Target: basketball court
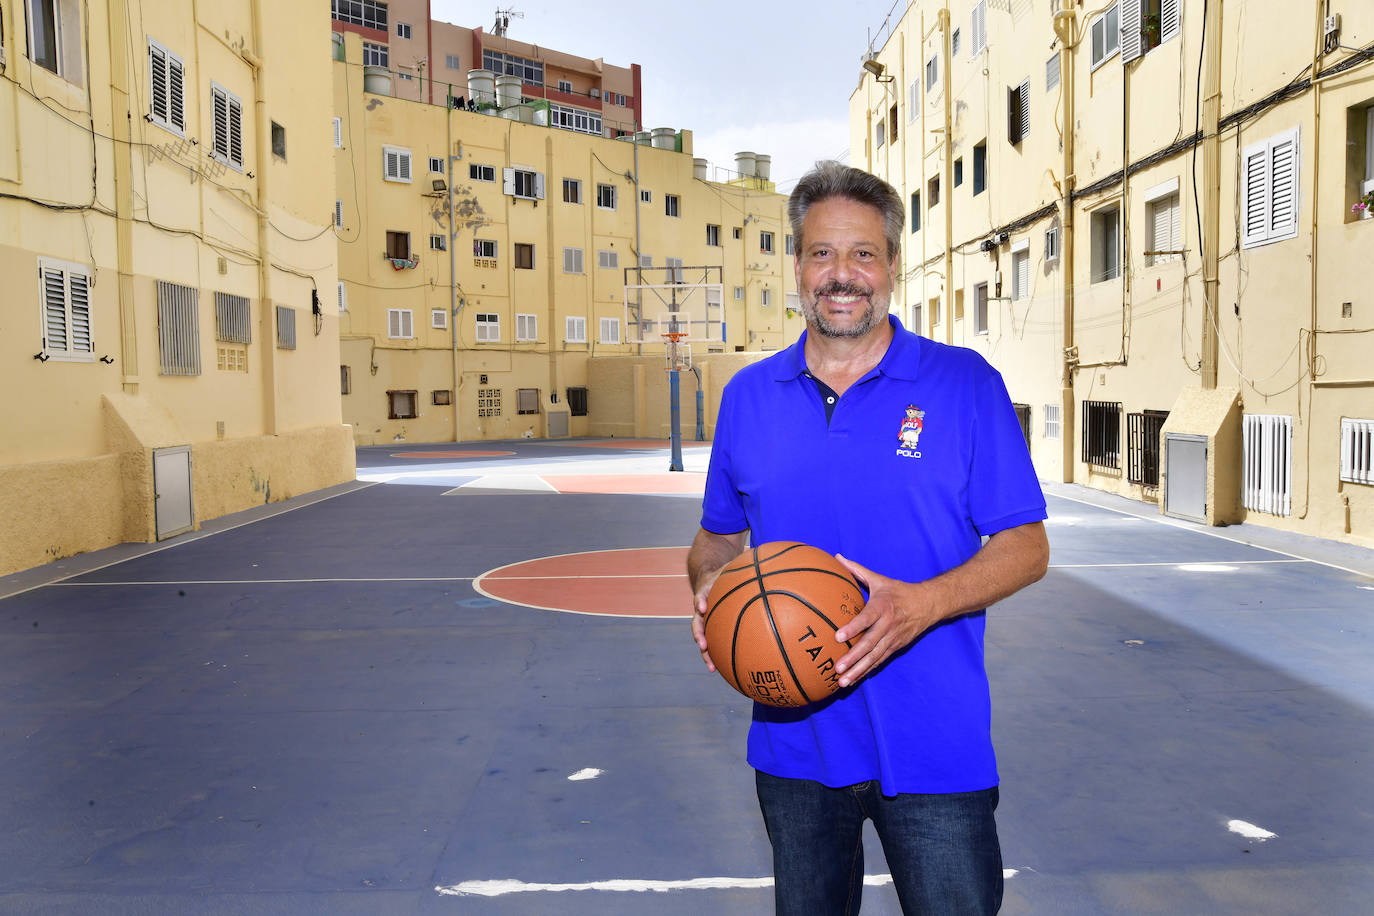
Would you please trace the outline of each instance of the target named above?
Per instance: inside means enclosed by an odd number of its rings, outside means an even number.
[[[0,579],[0,761],[8,789],[0,798],[0,913],[189,914],[755,914],[771,912],[770,858],[743,755],[750,705],[704,669],[688,633],[689,595],[681,563],[696,527],[708,447],[684,441],[684,471],[669,473],[668,443],[630,440],[522,441],[361,448],[356,483],[237,514],[160,545],[125,545]],[[1368,912],[1374,886],[1374,552],[1248,526],[1213,529],[1163,519],[1142,505],[1072,486],[1049,485],[1051,570],[1041,583],[990,610],[987,650],[1001,778],[1007,914]],[[869,843],[863,914],[899,913],[878,845]]]

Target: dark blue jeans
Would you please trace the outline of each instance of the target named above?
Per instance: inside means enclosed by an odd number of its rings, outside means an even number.
[[[1002,859],[993,815],[998,802],[998,789],[952,794],[883,796],[876,780],[836,790],[813,781],[780,778],[756,771],[757,793],[774,856],[776,916],[852,916],[859,912],[864,874],[862,827],[865,818],[873,821],[905,915],[995,914],[1001,906],[1003,891]]]

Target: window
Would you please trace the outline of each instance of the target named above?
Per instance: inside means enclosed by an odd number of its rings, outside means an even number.
[[[987,0],[980,0],[973,7],[971,19],[971,56],[975,57],[980,54],[986,49],[987,39],[986,17],[987,9]]]
[[[1349,202],[1353,205],[1357,200],[1374,191],[1374,104],[1362,107],[1355,107],[1347,110],[1347,148],[1353,152],[1347,159],[1349,185],[1355,196]],[[1364,219],[1374,215],[1369,208],[1356,212],[1352,206],[1350,219]]]
[[[410,24],[397,21],[396,26],[396,33],[399,38],[408,39],[412,39],[412,27]]]
[[[432,404],[439,406],[449,406],[452,402],[451,398],[452,394],[451,389],[437,389],[431,391]]]
[[[563,247],[563,272],[570,274],[581,274],[584,272],[583,265],[583,249],[571,247]]]
[[[940,297],[936,296],[929,299],[929,311],[932,327],[939,325],[941,321],[942,310]]]
[[[250,304],[246,297],[216,291],[214,295],[216,312],[216,340],[220,341],[247,344],[251,343],[251,327]]]
[[[347,288],[344,281],[338,281],[337,288],[338,312],[343,313],[348,311],[347,292]]]
[[[953,187],[961,186],[963,182],[963,159],[961,157],[953,161]]]
[[[717,247],[721,246],[720,237],[720,226],[713,224],[706,224],[706,246]]]
[[[1182,245],[1180,235],[1180,203],[1177,178],[1157,189],[1146,193],[1146,250],[1145,261],[1148,266],[1179,260]]]
[[[744,287],[740,286],[735,286],[733,289],[733,300],[739,301],[744,299]]]
[[[278,349],[292,350],[296,349],[296,310],[289,306],[277,305],[275,309],[276,325],[276,345]]]
[[[385,181],[411,183],[411,153],[407,149],[388,146],[383,146],[384,177]]]
[[[514,269],[529,270],[534,269],[534,245],[529,243],[518,243],[513,243],[513,251]]]
[[[334,139],[334,148],[342,148],[343,144],[343,138],[342,117],[333,117]]]
[[[1119,276],[1119,209],[1115,206],[1095,211],[1091,216],[1091,265],[1090,282],[1094,283],[1114,279]]]
[[[621,342],[620,337],[620,319],[612,317],[603,317],[599,319],[599,341],[603,344],[618,344]]]
[[[474,239],[473,246],[474,257],[495,260],[497,257],[497,243],[495,240],[479,239]]]
[[[887,121],[889,128],[889,138],[890,142],[896,142],[898,138],[898,105],[894,102],[889,111]]]
[[[770,231],[760,231],[760,249],[761,253],[770,254],[774,253],[773,240],[773,233]]]
[[[1046,404],[1043,408],[1043,438],[1056,440],[1060,438],[1060,404]]]
[[[74,0],[27,0],[28,39],[29,57],[34,63],[72,83],[79,85],[83,83],[81,64],[83,52],[78,5]]]
[[[787,256],[795,256],[795,242],[794,237],[790,234],[785,234],[785,240],[784,251]]]
[[[652,203],[652,194],[651,190],[645,189],[640,189],[640,201],[644,203]]]
[[[910,219],[911,231],[913,234],[919,231],[921,227],[921,196],[919,190],[911,193],[910,207],[911,213]]]
[[[451,54],[445,54],[445,60],[446,68],[448,69],[457,71],[462,69],[460,57],[459,55]]]
[[[1014,145],[1020,143],[1029,133],[1029,80],[1025,80],[1018,86],[1008,90],[1008,141]]]
[[[602,184],[597,184],[597,206],[604,209],[616,210],[616,187],[612,185]]]
[[[875,148],[880,148],[884,146],[886,139],[886,128],[884,120],[879,120],[875,126]]]
[[[572,343],[586,343],[586,318],[583,316],[567,316],[565,319],[565,341]]]
[[[475,313],[475,336],[477,342],[499,342],[501,337],[500,332],[500,315],[495,313]]]
[[[544,178],[542,174],[532,171],[506,167],[503,171],[503,193],[517,198],[534,200],[539,199],[544,199]]]
[[[241,170],[243,165],[242,103],[239,99],[222,87],[211,83],[213,128],[211,154],[212,158]]]
[[[1123,0],[1119,10],[1122,23],[1121,48],[1123,65],[1133,60],[1178,34],[1181,26],[1181,13],[1180,0]]]
[[[669,268],[665,281],[675,283],[684,283],[683,259],[672,257],[664,257],[665,267]]]
[[[573,86],[571,82],[567,80],[560,79],[558,82],[558,90],[562,92],[569,93],[573,92]]]
[[[973,187],[972,192],[974,196],[986,190],[988,181],[987,170],[987,158],[986,141],[973,147]]]
[[[376,66],[389,69],[389,49],[387,45],[366,41],[362,41],[362,54],[364,66]]]
[[[470,164],[469,169],[470,180],[489,182],[495,182],[495,170],[493,166],[476,164]]]
[[[1109,468],[1119,468],[1120,402],[1084,401],[1081,452],[1081,460],[1086,463]]]
[[[926,90],[928,94],[938,82],[938,57],[932,56],[926,63],[925,71],[926,75]]]
[[[598,268],[605,269],[618,269],[618,252],[613,250],[598,250]]]
[[[1296,127],[1259,143],[1248,146],[1242,151],[1242,247],[1250,247],[1293,238],[1298,235],[1299,187],[1299,133]]]
[[[1243,437],[1242,480],[1243,504],[1244,508],[1275,515],[1286,516],[1291,515],[1292,417],[1277,415],[1243,415]]]
[[[733,227],[733,240],[740,240],[742,237],[742,227]]]
[[[1112,56],[1116,54],[1119,49],[1120,38],[1118,5],[1113,4],[1105,13],[1093,20],[1090,27],[1091,33],[1091,65],[1094,70]]]
[[[1130,483],[1156,488],[1159,484],[1160,432],[1168,415],[1168,411],[1147,410],[1127,415],[1128,445],[1128,459],[1127,478]]]
[[[408,73],[402,72],[397,72],[396,75],[400,80],[407,81],[414,81],[414,76]]]
[[[988,285],[985,281],[974,286],[974,333],[980,335],[988,334],[989,325],[988,304]]]
[[[388,324],[388,337],[394,339],[409,339],[414,337],[413,326],[413,313],[411,309],[393,308],[387,310]]]
[[[531,313],[518,313],[515,317],[515,338],[517,342],[535,342],[538,338],[538,315]]]
[[[593,135],[601,137],[603,126],[602,118],[599,113],[579,108],[555,104],[550,104],[550,125],[559,128]]]
[[[198,291],[194,288],[157,280],[158,314],[157,324],[161,375],[197,376],[201,374],[199,331]]]
[[[270,121],[270,135],[272,152],[274,156],[286,160],[286,130],[284,126],[274,121]]]
[[[346,395],[351,394],[351,367],[346,365],[340,365],[340,391],[341,395]]]
[[[386,231],[386,257],[393,260],[411,260],[410,236],[409,232]]]
[[[387,390],[388,404],[388,419],[412,419],[418,417],[418,403],[417,390]]]
[[[919,303],[913,303],[910,308],[910,329],[916,333],[924,335],[926,330],[922,323],[923,313],[923,306]]]
[[[379,30],[386,31],[388,27],[388,4],[379,0],[332,0],[332,17],[336,20]]]
[[[534,388],[519,388],[517,392],[517,415],[532,415],[539,413],[539,390]]]
[[[80,265],[40,258],[38,264],[43,331],[41,352],[50,358],[73,361],[94,361],[89,293],[90,277],[88,269]]]
[[[448,314],[447,309],[437,308],[431,310],[431,328],[441,330],[447,329],[448,325]]]
[[[1032,410],[1029,404],[1013,403],[1013,407],[1022,431],[1023,437],[1028,450],[1030,449],[1031,441]]]
[[[766,308],[771,306],[771,290],[767,288],[763,288],[760,292],[760,307]]]
[[[670,194],[664,194],[665,211],[665,215],[669,217],[680,217],[680,199],[678,195]]]
[[[1029,241],[1022,241],[1013,247],[1012,253],[1011,278],[1011,299],[1017,300],[1029,297],[1030,275],[1030,268]]]
[[[587,399],[588,389],[584,387],[571,387],[566,389],[565,399],[569,407],[570,417],[587,416]]]
[[[499,74],[520,76],[523,82],[538,86],[544,86],[544,71],[542,62],[483,48],[483,69]]]
[[[185,124],[184,65],[182,59],[157,42],[150,38],[148,42],[149,48],[150,83],[150,121],[179,135],[184,135]]]
[[[446,237],[441,234],[430,234],[429,239],[429,244],[430,250],[443,251],[447,250]]]
[[[641,254],[639,257],[639,264],[640,268],[652,268],[653,264],[652,256],[647,254]]]
[[[953,29],[951,36],[951,54],[956,56],[959,52],[961,47],[961,29],[957,27]]]
[[[1046,64],[1046,79],[1045,83],[1047,92],[1051,91],[1058,87],[1060,83],[1061,73],[1061,65],[1060,52],[1056,51],[1049,59]]]
[[[1044,250],[1044,261],[1051,262],[1057,261],[1059,257],[1060,241],[1060,232],[1058,226],[1053,226],[1045,231]]]
[[[478,388],[477,393],[478,417],[500,417],[502,412],[501,403],[501,390],[497,388]]]
[[[919,107],[920,97],[920,82],[918,77],[909,84],[908,91],[908,117],[909,123],[914,123],[918,120],[920,113]]]
[[[563,201],[567,203],[577,204],[581,204],[582,200],[581,191],[581,181],[577,179],[564,178],[562,181],[563,193]]]
[[[1364,419],[1341,418],[1341,456],[1340,479],[1344,481],[1365,484],[1374,484],[1374,420]]]
[[[428,169],[430,173],[444,174],[446,171],[443,157],[436,157],[432,156],[428,158]]]

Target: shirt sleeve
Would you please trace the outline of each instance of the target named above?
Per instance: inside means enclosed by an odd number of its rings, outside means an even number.
[[[747,529],[749,525],[744,507],[744,500],[735,483],[733,442],[734,408],[735,399],[731,397],[730,385],[723,393],[712,442],[710,461],[706,478],[701,521],[701,528],[716,534],[732,534]]]
[[[969,488],[969,508],[971,520],[980,535],[989,536],[1003,530],[1043,520],[1047,517],[1046,504],[1018,417],[1000,374],[989,367],[987,375],[979,384]]]

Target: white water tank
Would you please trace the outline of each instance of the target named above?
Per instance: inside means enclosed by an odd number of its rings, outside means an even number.
[[[693,158],[693,173],[695,179],[703,180],[707,180],[707,176],[709,164],[708,160],[704,158]]]
[[[514,106],[519,105],[521,100],[522,77],[510,74],[504,74],[494,77],[496,101],[499,108],[504,109]]]
[[[364,68],[364,78],[363,85],[364,91],[373,94],[391,96],[391,76],[389,70],[385,67],[367,64]]]
[[[770,179],[771,163],[771,155],[763,154],[756,155],[756,175],[759,179],[766,180]]]
[[[648,131],[639,131],[634,134],[635,142],[641,145],[650,145],[652,140],[652,134]]]
[[[470,99],[477,104],[483,104],[494,105],[496,101],[494,82],[495,75],[490,71],[479,69],[468,71],[467,78],[468,94]]]
[[[670,150],[676,150],[676,129],[669,127],[661,127],[652,129],[651,134],[651,144],[654,148]]]
[[[751,151],[740,151],[735,154],[736,170],[742,177],[754,177],[756,173],[756,154]]]

